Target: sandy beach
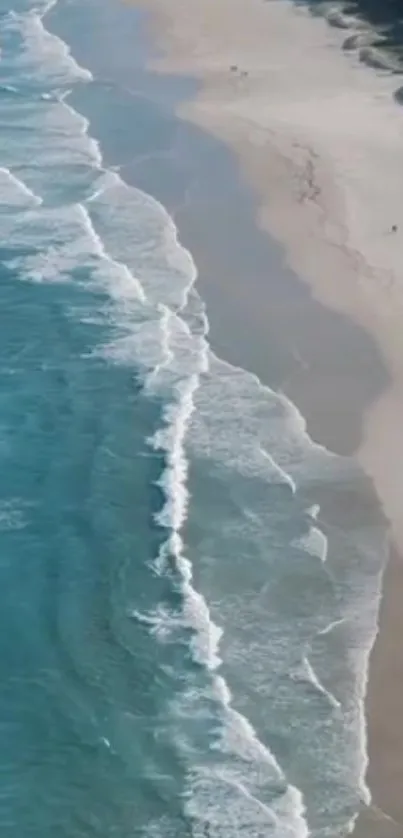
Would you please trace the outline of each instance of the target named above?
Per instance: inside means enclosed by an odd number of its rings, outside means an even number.
[[[401,838],[403,834],[403,729],[399,700],[403,690],[403,660],[399,645],[403,627],[403,613],[400,605],[403,592],[403,518],[399,512],[403,490],[403,455],[400,439],[403,410],[403,289],[400,266],[403,241],[403,112],[392,96],[400,83],[395,75],[368,67],[355,52],[342,51],[346,32],[286,0],[247,0],[233,0],[152,0],[146,7],[152,10],[153,32],[157,34],[162,53],[153,66],[157,71],[195,77],[201,81],[199,95],[181,106],[179,116],[213,134],[236,150],[245,182],[253,187],[259,202],[258,224],[281,244],[287,265],[307,284],[317,302],[342,315],[374,339],[381,361],[365,352],[362,360],[351,358],[353,374],[349,380],[345,360],[342,384],[335,388],[349,407],[332,400],[331,387],[317,376],[315,386],[307,394],[303,375],[285,388],[307,417],[311,436],[342,454],[354,454],[372,479],[390,525],[394,547],[385,577],[379,632],[372,656],[367,703],[369,754],[368,780],[374,803],[357,821],[356,838]],[[377,377],[377,384],[356,395],[358,384]],[[301,368],[312,366],[311,351],[305,343],[307,356],[301,358]]]

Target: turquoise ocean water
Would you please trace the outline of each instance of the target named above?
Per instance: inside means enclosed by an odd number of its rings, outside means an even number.
[[[142,84],[146,52],[136,11],[107,0],[61,1],[56,5],[15,0],[13,7],[0,0],[0,705],[0,829],[5,838],[200,838],[298,838],[343,836],[368,795],[364,780],[366,759],[363,705],[368,654],[374,636],[383,554],[383,533],[358,516],[342,529],[325,523],[319,506],[336,504],[362,481],[353,464],[315,445],[306,434],[304,421],[294,406],[244,369],[232,367],[214,354],[208,340],[208,313],[197,291],[197,268],[165,207],[122,177],[118,168],[159,145],[160,122],[145,117],[147,99],[126,109],[127,82]],[[132,38],[133,51],[121,49],[108,75],[108,50],[119,51],[124,36]],[[154,109],[160,100],[157,83],[153,92]],[[172,95],[167,81],[163,109]]]

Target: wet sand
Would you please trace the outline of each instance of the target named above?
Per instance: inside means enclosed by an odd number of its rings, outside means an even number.
[[[383,591],[379,621],[380,629],[372,655],[367,700],[367,714],[369,730],[369,761],[367,781],[373,795],[373,805],[362,813],[357,823],[353,838],[403,838],[403,804],[402,800],[403,750],[402,698],[403,692],[403,674],[401,644],[403,633],[402,597],[403,593],[403,562],[396,550],[392,550],[387,570],[384,576]]]
[[[286,262],[310,286],[314,298],[358,323],[374,337],[393,385],[387,398],[368,416],[359,455],[376,482],[397,537],[403,546],[403,526],[394,506],[395,482],[403,468],[388,487],[391,469],[383,456],[379,462],[372,454],[381,441],[387,447],[391,434],[395,438],[403,412],[403,286],[400,278],[403,237],[403,111],[392,98],[398,83],[395,76],[370,70],[355,54],[342,52],[346,31],[330,27],[322,18],[312,17],[304,7],[282,0],[251,0],[245,20],[243,0],[197,0],[190,5],[186,0],[151,0],[161,46],[169,48],[153,65],[161,72],[193,75],[203,82],[199,94],[179,108],[180,115],[228,143],[239,155],[244,176],[260,198],[259,224],[283,246]],[[393,396],[390,411],[386,408],[389,396]],[[395,451],[396,456],[403,462],[403,452]]]
[[[403,834],[403,727],[398,699],[403,692],[403,662],[399,646],[403,625],[400,603],[403,596],[403,523],[400,519],[400,499],[403,495],[400,432],[403,415],[403,298],[399,278],[402,242],[400,227],[393,235],[390,229],[402,212],[403,176],[403,117],[391,98],[397,80],[371,71],[341,51],[343,34],[284,2],[250,0],[247,22],[242,16],[244,0],[198,0],[190,6],[182,0],[152,0],[162,44],[171,47],[155,65],[164,73],[191,74],[203,80],[200,93],[179,108],[186,128],[176,139],[177,172],[186,172],[187,191],[169,205],[167,194],[159,196],[175,215],[184,243],[193,250],[200,273],[200,291],[207,303],[213,348],[228,360],[254,370],[265,383],[284,390],[306,415],[311,436],[341,454],[356,454],[375,483],[396,542],[385,578],[379,635],[373,652],[367,702],[370,762],[367,776],[375,804],[360,817],[356,830],[356,838],[401,838]],[[246,185],[240,202],[231,191],[236,179],[223,163],[216,183],[217,147],[197,158],[193,139],[185,136],[191,124],[202,127],[230,145],[239,155]],[[262,237],[245,228],[248,187],[253,187],[246,217],[256,215],[253,195],[260,197],[259,226],[275,236],[282,247],[264,246]],[[136,183],[149,191],[153,174],[145,169],[136,171]],[[220,217],[215,229],[209,219]]]

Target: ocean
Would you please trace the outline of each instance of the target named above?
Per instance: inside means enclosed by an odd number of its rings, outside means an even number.
[[[224,347],[240,345],[236,334],[222,334],[222,353],[209,340],[210,311],[198,287],[198,262],[184,246],[164,194],[184,209],[191,176],[160,165],[178,133],[174,105],[195,90],[194,81],[152,75],[144,66],[152,51],[141,12],[112,0],[14,1],[12,10],[0,0],[0,212],[1,216],[0,555],[0,683],[1,769],[0,828],[6,838],[133,838],[306,838],[337,838],[346,834],[368,797],[364,703],[369,653],[375,636],[385,547],[385,527],[372,514],[367,481],[350,458],[337,456],[309,439],[304,418],[276,386],[276,346],[273,342],[272,387],[245,364],[228,360]]]

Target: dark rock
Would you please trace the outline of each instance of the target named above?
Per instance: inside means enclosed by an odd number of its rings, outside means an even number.
[[[394,92],[394,96],[395,100],[398,104],[403,105],[403,86],[401,87],[400,87]]]

